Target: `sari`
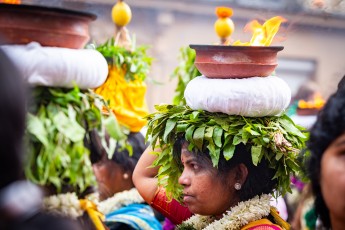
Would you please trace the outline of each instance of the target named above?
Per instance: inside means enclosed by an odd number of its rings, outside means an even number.
[[[140,230],[148,229],[153,230],[161,230],[162,228],[161,224],[155,217],[153,211],[148,204],[130,204],[107,214],[105,218],[105,224],[111,229],[112,224],[117,223],[121,223],[125,224],[129,226],[133,229]]]

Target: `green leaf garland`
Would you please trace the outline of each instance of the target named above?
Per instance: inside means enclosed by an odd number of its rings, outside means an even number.
[[[112,113],[109,115],[102,115],[101,110],[102,106],[107,106],[102,97],[95,94],[90,90],[84,91],[80,91],[78,87],[71,89],[40,87],[32,89],[33,99],[33,103],[30,104],[27,119],[26,139],[27,145],[27,156],[25,168],[26,177],[34,183],[48,187],[59,193],[65,189],[76,192],[78,194],[82,193],[88,186],[95,185],[95,180],[89,157],[89,150],[84,144],[86,133],[92,130],[97,130],[103,142],[106,129],[111,136],[110,140],[114,140],[125,142],[126,137],[119,128],[116,119]],[[103,146],[110,153],[114,153],[115,145]]]
[[[201,110],[193,110],[187,106],[179,105],[160,105],[155,107],[157,112],[147,116],[148,124],[147,138],[150,138],[153,149],[158,148],[162,151],[156,153],[158,157],[153,165],[160,166],[158,174],[159,184],[165,187],[169,195],[179,200],[181,196],[182,187],[179,185],[177,180],[181,173],[181,169],[176,163],[173,158],[173,144],[178,136],[183,135],[189,143],[189,150],[205,151],[208,148],[214,168],[218,166],[218,161],[222,153],[227,161],[232,159],[236,145],[242,143],[251,145],[252,162],[255,166],[261,161],[264,156],[270,163],[270,167],[276,169],[276,173],[274,177],[278,179],[277,194],[280,195],[290,191],[290,176],[295,175],[299,176],[302,172],[302,166],[298,158],[300,150],[305,147],[305,141],[308,136],[303,128],[294,124],[293,122],[287,115],[255,118],[224,114],[222,113],[212,113]],[[274,151],[267,151],[269,149]]]
[[[122,47],[114,45],[114,38],[108,40],[103,44],[99,45],[96,49],[106,58],[109,63],[118,67],[119,68],[126,68],[125,78],[127,81],[138,80],[144,81],[150,70],[153,58],[147,55],[148,46],[135,46],[135,41],[133,47],[132,52]]]

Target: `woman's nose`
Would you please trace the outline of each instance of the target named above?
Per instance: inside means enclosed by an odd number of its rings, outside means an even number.
[[[184,170],[178,180],[178,183],[182,185],[182,186],[186,186],[190,185],[190,179],[188,175],[185,171],[186,170]]]

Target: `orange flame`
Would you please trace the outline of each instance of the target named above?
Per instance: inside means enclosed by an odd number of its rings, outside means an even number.
[[[305,109],[320,109],[324,106],[325,102],[325,101],[319,93],[315,93],[312,100],[309,101],[301,100],[298,101],[298,108]]]
[[[251,42],[246,42],[244,43],[240,41],[239,40],[233,43],[234,46],[269,46],[280,27],[281,23],[288,21],[284,18],[280,16],[276,16],[274,17],[273,17],[268,20],[262,25],[256,20],[254,20],[250,22],[245,26],[244,30],[245,32],[250,31],[252,31],[252,37],[250,41]]]
[[[0,3],[13,4],[21,4],[21,0],[0,0]]]

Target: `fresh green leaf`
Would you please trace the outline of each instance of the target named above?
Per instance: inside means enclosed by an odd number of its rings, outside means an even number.
[[[205,126],[201,126],[203,127],[199,127],[194,131],[193,138],[192,138],[195,145],[201,152],[203,148],[203,141],[205,133]]]
[[[235,151],[235,145],[234,145],[230,142],[224,147],[223,151],[224,157],[226,160],[230,160],[233,156]]]
[[[262,147],[261,145],[259,146],[253,146],[251,147],[251,151],[252,161],[255,166],[257,166],[260,160],[260,156],[262,155]]]
[[[74,121],[69,119],[63,112],[60,112],[54,116],[53,119],[54,124],[58,130],[58,131],[62,133],[72,141],[75,142],[82,141],[85,135],[85,131],[78,123]]]
[[[36,137],[43,145],[47,147],[49,145],[47,137],[48,135],[45,129],[44,125],[41,120],[37,117],[32,115],[33,114],[28,113],[27,118],[27,128],[28,132]]]
[[[163,139],[166,143],[167,139],[167,138],[171,131],[175,128],[176,124],[176,119],[168,119],[165,126],[165,130],[164,132]]]

